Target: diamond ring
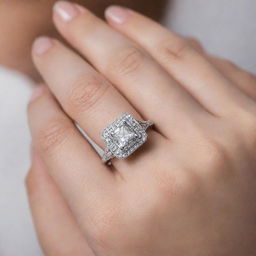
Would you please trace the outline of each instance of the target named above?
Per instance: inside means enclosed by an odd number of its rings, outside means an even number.
[[[153,125],[153,122],[149,121],[139,121],[137,120],[129,114],[125,113],[115,120],[113,123],[103,130],[101,137],[105,144],[106,148],[102,157],[102,161],[105,163],[109,163],[109,161],[113,158],[123,159],[129,156],[141,146],[146,142],[148,136],[146,131],[149,127]]]

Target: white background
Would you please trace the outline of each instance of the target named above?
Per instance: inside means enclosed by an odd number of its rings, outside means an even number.
[[[26,109],[27,101],[31,92],[31,87],[26,79],[22,78],[15,74],[0,69],[0,256],[34,256],[41,255],[35,236],[28,208],[23,181],[25,175],[29,167],[29,148],[30,140],[26,120]],[[232,60],[244,68],[255,72],[256,68],[256,58],[255,54],[256,38],[256,24],[255,20],[256,6],[256,0],[179,0],[171,2],[166,23],[169,27],[182,34],[188,36],[193,36],[199,38],[209,51]]]

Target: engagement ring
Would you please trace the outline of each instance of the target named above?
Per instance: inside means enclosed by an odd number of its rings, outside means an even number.
[[[113,158],[123,159],[128,157],[146,142],[148,136],[146,132],[147,128],[153,125],[153,122],[149,121],[139,121],[134,118],[129,114],[125,113],[115,120],[113,123],[103,130],[101,137],[105,143],[106,148],[102,157],[102,162],[107,163]]]

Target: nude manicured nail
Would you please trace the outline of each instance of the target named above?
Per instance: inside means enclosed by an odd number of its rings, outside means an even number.
[[[79,14],[79,10],[76,5],[73,4],[67,1],[59,1],[57,2],[56,2],[53,9],[56,14],[64,21],[66,21],[66,22],[71,20]]]
[[[33,45],[33,47],[32,52],[37,55],[41,55],[45,53],[52,47],[53,43],[51,39],[47,37],[40,37],[36,39]]]
[[[38,98],[39,97],[44,93],[45,89],[43,86],[37,86],[34,90],[31,96],[30,101],[31,102]]]
[[[108,8],[107,7],[105,14],[106,18],[114,22],[119,24],[123,24],[129,17],[130,15],[130,11],[129,9],[117,6],[112,6]]]

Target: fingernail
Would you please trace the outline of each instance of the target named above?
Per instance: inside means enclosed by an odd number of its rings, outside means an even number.
[[[43,86],[37,86],[34,90],[31,96],[30,101],[31,102],[33,101],[42,95],[45,89]]]
[[[33,47],[32,52],[37,55],[41,55],[45,53],[52,47],[53,43],[53,42],[50,38],[46,37],[40,37],[36,39],[33,45]]]
[[[56,2],[53,9],[56,14],[63,20],[66,22],[70,21],[71,20],[76,17],[79,13],[79,11],[77,7],[73,4],[67,1],[60,1]]]
[[[117,6],[111,6],[106,9],[105,14],[106,18],[111,20],[112,21],[118,24],[122,24],[128,19],[130,15],[130,11],[129,9]]]

